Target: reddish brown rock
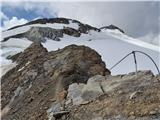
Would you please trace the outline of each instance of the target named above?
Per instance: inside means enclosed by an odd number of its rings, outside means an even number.
[[[4,120],[14,120],[12,119],[21,120],[43,120],[47,119],[47,111],[46,109],[50,107],[53,103],[50,99],[56,99],[56,95],[60,93],[64,87],[66,90],[70,84],[75,83],[86,83],[89,77],[99,74],[102,75],[106,75],[110,74],[110,71],[106,69],[105,63],[101,60],[101,56],[94,50],[90,48],[85,46],[81,46],[71,45],[59,50],[51,52],[47,52],[47,50],[39,43],[34,43],[29,47],[25,51],[13,58],[18,64],[17,66],[6,73],[2,78],[2,89],[1,96],[2,110],[9,107],[8,111],[4,113],[7,113],[1,118]]]

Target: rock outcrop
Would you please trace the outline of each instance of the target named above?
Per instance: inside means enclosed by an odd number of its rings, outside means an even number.
[[[69,35],[75,37],[80,37],[81,33],[81,32],[73,28],[67,27],[62,28],[64,29],[56,29],[48,27],[33,27],[35,26],[32,27],[26,32],[18,34],[4,38],[3,42],[7,41],[8,40],[11,38],[26,38],[31,41],[34,42],[46,42],[46,39],[50,39],[56,41],[60,41],[60,38],[62,38],[64,34]]]
[[[23,52],[11,57],[18,64],[14,68],[9,71],[3,76],[1,80],[2,86],[1,96],[2,118],[4,120],[15,120],[13,119],[20,120],[43,120],[48,119],[47,111],[51,106],[57,102],[57,97],[64,89],[67,90],[70,84],[75,83],[86,83],[89,78],[95,75],[109,75],[110,71],[106,68],[105,63],[101,60],[101,56],[94,50],[88,47],[82,46],[71,45],[59,50],[55,51],[49,52],[39,43],[34,43]]]
[[[79,31],[84,33],[88,31],[89,30],[94,30],[99,31],[101,30],[95,27],[93,27],[87,24],[84,24],[76,20],[71,19],[67,18],[41,18],[43,19],[39,19],[31,21],[25,24],[16,26],[9,29],[7,30],[10,30],[20,27],[28,25],[39,24],[45,24],[49,23],[54,24],[54,23],[65,24],[69,24],[70,22],[77,23],[79,26]]]
[[[32,25],[28,31],[24,32],[19,34],[13,35],[3,38],[3,43],[11,38],[26,38],[31,41],[36,42],[45,42],[46,40],[46,38],[51,39],[56,41],[60,41],[60,37],[61,39],[65,33],[66,34],[70,36],[76,37],[80,37],[82,33],[87,34],[90,30],[94,30],[95,31],[100,32],[100,29],[93,27],[87,24],[84,24],[76,20],[69,19],[65,18],[53,18],[47,19],[43,18],[45,19],[38,19],[27,23],[23,25],[16,26],[12,28],[8,29],[9,30],[10,30],[21,27],[29,25]],[[58,23],[59,25],[64,24],[68,25],[71,24],[77,24],[78,28],[73,28],[72,25],[68,27],[65,27],[65,26],[62,28],[56,29],[48,27],[41,27],[40,25],[42,24],[49,24],[47,23],[53,24],[53,25]],[[38,25],[40,26],[33,26],[37,24],[40,24]]]
[[[83,120],[153,120],[160,120],[160,75],[154,75],[150,70],[140,71],[127,74],[114,76],[110,75],[110,71],[106,68],[105,63],[101,60],[101,56],[94,50],[88,47],[84,46],[71,45],[59,50],[49,52],[39,43],[30,44],[32,45],[22,52],[10,57],[16,63],[15,67],[2,76],[1,83],[1,110],[2,120]]]
[[[115,30],[116,29],[123,33],[125,33],[123,30],[116,26],[111,24],[112,25],[102,27],[99,29],[110,29]]]
[[[137,75],[134,73],[130,73],[126,75],[110,76],[112,75],[104,76],[98,75],[93,77],[88,80],[87,84],[84,84],[78,85],[75,83],[69,86],[68,99],[72,99],[73,106],[70,110],[70,120],[83,120],[81,119],[88,120],[159,120],[160,118],[160,75],[154,76],[152,72],[150,71],[139,71]]]
[[[51,39],[57,41],[61,40],[58,38],[62,38],[63,37],[63,33],[62,30],[58,29],[55,29],[47,27],[31,27],[31,29],[25,33],[22,34],[24,34],[23,37],[27,38],[29,40],[36,42],[45,42],[46,38]]]

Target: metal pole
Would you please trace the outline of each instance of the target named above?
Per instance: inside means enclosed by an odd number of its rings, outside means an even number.
[[[132,52],[128,54],[119,61],[108,70],[111,70],[120,63],[126,58],[130,55],[132,54]]]
[[[159,75],[160,75],[160,71],[157,65],[153,59],[152,58],[152,57],[145,53],[141,51],[135,51],[133,52],[138,52],[147,56],[152,62],[155,66]]]
[[[136,73],[136,77],[137,75],[137,70],[138,72],[137,67],[137,63],[135,51],[132,51],[132,52],[134,59],[135,67]]]
[[[137,62],[135,53],[137,52],[145,55],[150,59],[155,66],[157,70],[159,75],[160,75],[160,71],[157,65],[153,59],[152,58],[152,57],[145,53],[141,51],[132,51],[132,52],[128,54],[119,61],[108,70],[111,70],[119,64],[126,58],[130,55],[133,54],[134,55],[134,59],[136,72],[137,74]]]

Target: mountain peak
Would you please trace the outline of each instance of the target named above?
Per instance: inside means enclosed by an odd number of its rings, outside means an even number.
[[[46,38],[51,39],[56,41],[60,41],[60,38],[62,38],[64,34],[75,37],[80,37],[82,33],[83,34],[87,34],[90,30],[94,30],[95,31],[100,32],[100,29],[97,28],[89,25],[88,24],[84,24],[76,20],[74,20],[66,18],[42,18],[44,19],[40,19],[34,20],[25,24],[17,26],[11,28],[6,31],[7,32],[11,30],[21,29],[21,28],[25,27],[28,29],[24,29],[23,28],[24,32],[21,31],[18,35],[18,33],[14,35],[9,35],[11,36],[4,37],[3,41],[6,41],[11,38],[26,38],[31,41],[36,42],[45,42],[46,40]]]
[[[102,27],[99,29],[108,29],[115,30],[116,29],[123,33],[125,33],[123,30],[116,26],[111,24],[112,25]]]
[[[89,29],[87,30],[91,29],[99,31],[99,29],[95,27],[91,26],[87,24],[81,23],[80,21],[72,19],[67,18],[63,18],[61,17],[59,18],[43,18],[34,20],[29,22],[25,24],[16,26],[9,29],[7,30],[10,30],[20,27],[28,25],[39,24],[45,24],[49,23],[53,24],[57,23],[62,24],[66,24],[66,25],[71,23],[75,23],[81,27],[83,28],[84,27]]]

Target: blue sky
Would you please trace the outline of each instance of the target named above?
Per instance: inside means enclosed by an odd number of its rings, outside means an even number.
[[[6,6],[2,6],[2,12],[7,15],[7,16],[10,20],[13,16],[16,16],[18,19],[23,18],[29,20],[31,20],[35,18],[41,16],[39,15],[38,14],[33,11],[35,10],[31,10],[27,11],[24,9],[22,8],[24,7],[20,8],[11,8]],[[48,16],[44,16],[42,17],[46,17]]]
[[[145,38],[146,40],[157,39],[160,34],[159,26],[160,20],[160,14],[159,10],[160,2],[156,1],[145,2],[144,1],[140,2],[89,2],[36,2],[28,2],[26,1],[24,2],[21,0],[23,2],[3,2],[2,4],[1,15],[1,24],[5,28],[21,24],[23,24],[36,18],[66,17],[69,18],[78,20],[84,23],[86,23],[92,25],[96,27],[100,27],[108,25],[113,24],[119,27],[124,30],[126,34],[136,38]]]
[[[5,2],[5,4],[2,4],[1,9],[2,12],[10,19],[12,19],[12,17],[16,17],[18,19],[24,18],[25,19],[29,21],[30,21],[37,18],[52,18],[57,17],[56,12],[55,15],[48,14],[48,13],[47,9],[44,9],[43,11],[43,15],[42,13],[38,13],[35,9],[36,9],[38,8],[26,10],[25,7],[21,6],[11,7],[10,3],[8,6]],[[5,25],[3,23],[5,19],[2,19],[1,22],[1,26]],[[35,4],[37,3],[32,3]]]

